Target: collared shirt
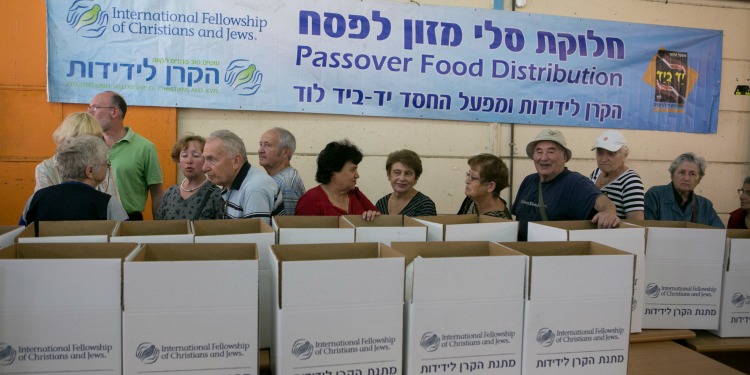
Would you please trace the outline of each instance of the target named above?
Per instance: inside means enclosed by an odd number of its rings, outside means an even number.
[[[272,216],[284,215],[283,195],[277,183],[263,171],[253,167],[246,161],[240,169],[231,186],[222,190],[222,197],[225,201],[224,218],[261,218],[270,224]]]

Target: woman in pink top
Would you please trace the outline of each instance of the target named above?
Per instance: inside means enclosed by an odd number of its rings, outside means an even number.
[[[316,181],[320,183],[317,187],[310,189],[299,199],[296,209],[295,215],[320,216],[333,216],[359,214],[366,220],[372,220],[380,214],[371,202],[356,186],[356,182],[359,177],[357,170],[358,166],[364,156],[359,148],[348,140],[330,142],[320,153],[317,158]]]

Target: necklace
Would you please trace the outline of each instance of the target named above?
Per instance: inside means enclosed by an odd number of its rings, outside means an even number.
[[[335,206],[348,213],[349,198],[348,194],[344,197],[343,202],[338,196],[334,196],[326,187],[321,184],[320,186],[327,196],[330,202]]]
[[[202,187],[208,180],[207,178],[199,185],[193,188],[187,188],[183,187],[183,186],[187,180],[187,178],[183,180],[180,185],[180,189],[186,192],[192,192]]]

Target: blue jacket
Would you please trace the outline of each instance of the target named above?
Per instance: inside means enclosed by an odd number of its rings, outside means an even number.
[[[675,201],[674,190],[671,181],[669,184],[661,186],[655,186],[649,189],[645,195],[645,211],[644,215],[646,220],[688,221],[692,221],[693,206],[697,201],[696,218],[697,223],[721,228],[725,227],[714,209],[711,201],[694,193],[695,199],[688,204],[684,212],[680,208],[679,204]]]

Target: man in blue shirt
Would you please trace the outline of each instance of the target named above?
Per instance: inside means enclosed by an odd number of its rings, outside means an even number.
[[[576,172],[569,171],[564,165],[572,158],[572,151],[567,148],[565,137],[559,130],[544,129],[527,145],[526,152],[533,161],[537,172],[526,177],[521,184],[511,210],[519,222],[519,240],[526,241],[528,221],[538,221],[579,220],[590,219],[600,228],[611,228],[619,225],[620,221],[616,214],[616,207],[588,178]]]

